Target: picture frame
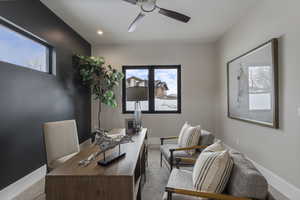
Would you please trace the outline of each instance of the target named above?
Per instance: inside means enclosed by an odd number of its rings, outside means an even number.
[[[135,122],[134,118],[126,118],[125,120],[125,124],[126,134],[134,134],[135,132],[135,124],[134,120]]]
[[[278,92],[278,39],[275,38],[261,45],[232,60],[227,63],[227,88],[228,116],[229,118],[267,127],[278,129],[279,127],[279,115]]]

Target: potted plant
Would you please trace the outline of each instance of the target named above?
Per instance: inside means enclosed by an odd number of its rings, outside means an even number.
[[[95,100],[99,100],[98,119],[98,127],[100,130],[100,123],[101,103],[109,106],[113,108],[117,108],[117,102],[114,90],[115,87],[119,86],[119,82],[124,78],[123,72],[119,72],[115,69],[110,66],[112,65],[105,65],[105,60],[101,57],[86,56],[78,55],[74,56],[76,66],[78,67],[80,76],[82,81],[84,85],[88,86],[91,89],[91,93],[95,96]]]

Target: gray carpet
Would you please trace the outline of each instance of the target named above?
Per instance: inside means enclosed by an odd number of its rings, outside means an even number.
[[[149,152],[149,166],[147,169],[147,181],[144,186],[142,193],[142,200],[161,200],[164,192],[164,187],[166,186],[168,179],[169,175],[169,171],[165,166],[161,168],[160,165],[160,153],[158,149],[150,149]],[[273,188],[270,188],[270,194],[268,198],[268,200],[289,200]],[[45,200],[45,196],[44,194],[35,199],[36,200]]]
[[[161,200],[164,192],[164,188],[166,185],[168,180],[169,174],[169,170],[165,167],[160,168],[160,154],[159,150],[150,149],[149,154],[149,166],[147,169],[147,181],[143,189],[142,194],[142,200]]]

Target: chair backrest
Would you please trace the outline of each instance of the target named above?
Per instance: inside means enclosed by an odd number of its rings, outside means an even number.
[[[76,124],[75,120],[66,120],[68,121],[49,122],[44,124],[44,136],[46,148],[47,158],[47,162],[48,164],[55,160],[59,159],[60,158],[80,151]]]
[[[203,146],[208,146],[214,143],[215,137],[212,133],[206,130],[202,129],[201,132],[201,137],[199,139],[198,145]],[[204,149],[198,149],[195,151],[200,152]]]
[[[249,160],[242,154],[236,150],[230,149],[229,153],[233,159],[234,165],[231,175],[226,188],[226,192],[231,195],[239,197],[245,197],[253,199],[262,200],[266,199],[268,191],[268,184],[265,178]]]
[[[210,132],[206,130],[201,130],[201,136],[199,140],[199,144],[198,142],[199,145],[208,146],[214,143],[215,136]]]

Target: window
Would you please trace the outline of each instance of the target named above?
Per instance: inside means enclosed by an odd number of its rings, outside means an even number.
[[[181,113],[181,68],[180,64],[175,66],[123,66],[123,72],[125,76],[123,83],[122,104],[123,102],[123,113],[132,113],[134,110],[134,104],[135,102],[127,100],[126,89],[132,87],[145,87],[148,92],[148,100],[139,102],[141,103],[141,108],[143,113]]]
[[[0,61],[20,66],[43,72],[47,72],[50,73],[51,68],[52,48],[45,42],[25,31],[5,21],[0,20]]]

